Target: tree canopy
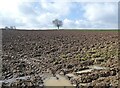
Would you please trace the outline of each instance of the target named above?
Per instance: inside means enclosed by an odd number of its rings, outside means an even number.
[[[64,23],[60,20],[58,19],[56,19],[52,21],[54,25],[58,27],[59,30],[59,26],[60,28],[63,24]]]

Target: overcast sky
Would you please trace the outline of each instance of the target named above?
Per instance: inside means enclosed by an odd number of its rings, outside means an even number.
[[[11,2],[7,0],[0,0],[0,27],[11,26],[16,26],[16,28],[54,28],[54,26],[51,21],[57,18],[63,21],[63,27],[61,28],[118,28],[118,3],[116,2],[69,2],[69,0],[64,0],[61,2],[55,2],[51,0],[42,0],[32,1],[30,2],[29,0],[27,1],[15,0],[11,0]]]

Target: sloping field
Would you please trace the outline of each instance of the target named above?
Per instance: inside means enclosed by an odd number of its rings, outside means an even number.
[[[35,31],[15,30],[3,30],[3,63],[2,61],[3,69],[2,68],[3,75],[1,82],[3,87],[4,88],[4,86],[11,86],[19,88],[21,86],[44,86],[44,84],[47,84],[45,80],[49,78],[54,77],[59,81],[61,78],[58,77],[66,77],[64,78],[72,84],[70,85],[79,86],[91,86],[95,87],[102,86],[115,86],[113,87],[118,86],[118,79],[119,81],[118,73],[120,69],[118,67],[118,32],[116,31],[82,31],[57,30]],[[10,82],[9,81],[10,79],[14,79],[14,81]],[[61,76],[57,76],[57,75],[61,75]],[[20,78],[23,77],[23,79]],[[51,83],[50,80],[49,83]]]

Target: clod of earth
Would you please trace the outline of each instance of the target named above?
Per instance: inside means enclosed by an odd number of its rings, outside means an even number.
[[[65,77],[59,80],[61,80],[65,79],[68,84],[69,82],[69,85],[78,85],[84,86],[88,85],[89,88],[91,84],[93,87],[102,85],[105,86],[117,86],[118,84],[118,80],[119,78],[117,77],[120,70],[118,64],[118,33],[115,31],[83,31],[75,30],[77,31],[61,30],[57,31],[57,30],[52,31],[46,30],[48,31],[38,30],[40,31],[14,30],[2,30],[3,43],[2,44],[3,51],[2,60],[2,80],[0,80],[0,84],[2,83],[3,88],[6,86],[14,87],[29,86],[44,86],[44,81],[49,78],[50,78],[49,82],[50,84],[51,80],[55,81],[57,83],[61,83],[58,85],[62,85],[63,83],[56,79],[56,74],[60,74],[58,75],[63,76]],[[30,78],[28,79],[17,79],[21,77],[26,77],[24,76],[30,76]],[[10,83],[6,80],[10,80],[14,78],[16,80],[12,83]]]

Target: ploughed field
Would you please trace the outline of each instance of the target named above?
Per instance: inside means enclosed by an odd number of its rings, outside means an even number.
[[[2,48],[3,46],[2,66],[3,64],[2,73],[3,71],[2,76],[0,81],[2,84],[3,88],[4,88],[4,86],[18,87],[23,86],[49,86],[51,82],[47,83],[46,82],[50,81],[51,77],[56,78],[56,82],[60,80],[61,80],[60,76],[64,77],[67,81],[69,81],[71,85],[67,85],[69,86],[74,85],[72,86],[76,86],[78,85],[83,87],[86,86],[92,86],[97,88],[99,86],[115,86],[113,87],[118,86],[118,81],[119,79],[118,74],[119,70],[118,65],[118,32],[116,31],[81,31],[75,30],[77,31],[61,30],[32,31],[18,30],[3,30],[3,43]],[[53,87],[54,85],[51,84]]]

